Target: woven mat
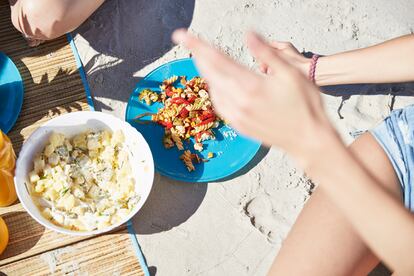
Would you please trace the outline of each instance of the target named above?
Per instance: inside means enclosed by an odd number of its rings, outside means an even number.
[[[127,275],[144,275],[135,256],[135,252],[125,225],[109,234],[96,237],[75,237],[59,234],[46,229],[36,222],[25,212],[19,202],[9,207],[0,209],[0,214],[4,219],[9,227],[10,237],[9,244],[6,250],[0,257],[0,274],[13,275],[46,275],[50,274],[59,275],[67,274],[110,275],[118,274]],[[73,111],[89,110],[83,85],[71,47],[65,37],[49,42],[35,48],[30,48],[20,34],[13,27],[10,20],[10,8],[7,0],[0,0],[0,50],[9,56],[17,66],[24,81],[24,102],[19,119],[9,134],[17,154],[26,138],[40,125],[51,118]]]

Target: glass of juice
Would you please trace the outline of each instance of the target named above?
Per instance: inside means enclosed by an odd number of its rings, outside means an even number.
[[[9,234],[7,226],[3,219],[0,216],[0,256],[6,248],[9,240]]]
[[[8,206],[15,202],[17,198],[15,190],[13,176],[14,178],[14,173],[16,157],[10,140],[0,129],[0,207]]]

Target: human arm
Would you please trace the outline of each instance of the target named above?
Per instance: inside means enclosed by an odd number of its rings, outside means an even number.
[[[85,1],[83,0],[9,0],[11,9],[11,19],[16,29],[23,33],[25,37],[32,39],[43,40],[48,40],[56,38],[75,29],[89,17],[99,6],[103,4],[104,0]]]
[[[414,81],[414,35],[406,35],[369,47],[345,52],[326,56],[320,57],[317,64],[315,75],[316,84],[320,86],[342,84],[369,83],[385,83]],[[283,42],[273,42],[274,51],[285,57],[289,63],[298,68],[303,74],[308,75],[310,63],[310,59],[303,57],[292,44]],[[267,63],[261,65],[263,72],[267,71]]]
[[[301,73],[282,57],[277,54],[266,44],[255,36],[249,36],[248,45],[258,60],[265,60],[276,74],[261,77],[249,71],[194,37],[178,31],[174,36],[176,41],[181,42],[192,51],[199,69],[210,85],[211,96],[217,111],[231,123],[239,131],[263,141],[267,144],[281,147],[293,156],[312,179],[318,182],[320,186],[338,206],[370,248],[397,273],[412,273],[414,269],[410,256],[414,249],[414,220],[412,215],[396,200],[381,187],[352,153],[345,147],[325,115],[318,89],[308,81]],[[332,163],[336,163],[337,170],[332,169]]]

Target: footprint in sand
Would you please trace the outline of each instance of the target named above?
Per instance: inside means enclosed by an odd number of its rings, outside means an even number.
[[[258,229],[261,233],[265,235],[270,243],[274,243],[281,242],[287,234],[289,230],[289,225],[285,218],[275,212],[273,209],[272,203],[269,196],[265,194],[263,194],[254,198],[246,205],[245,210],[247,215],[250,219],[254,227]]]

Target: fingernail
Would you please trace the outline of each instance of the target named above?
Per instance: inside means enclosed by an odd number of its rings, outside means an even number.
[[[178,29],[174,31],[172,35],[172,41],[177,44],[180,44],[185,42],[187,35],[187,30],[185,29]]]

